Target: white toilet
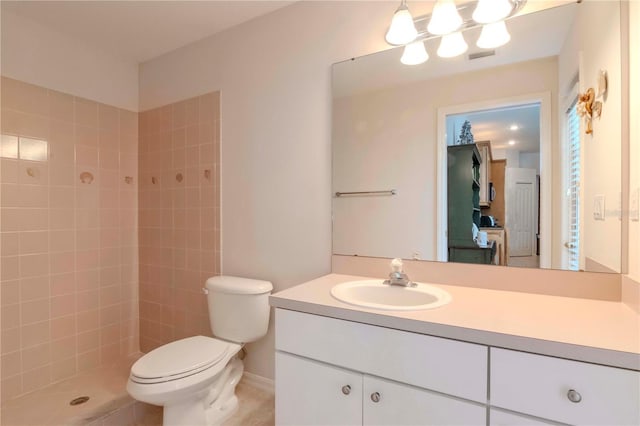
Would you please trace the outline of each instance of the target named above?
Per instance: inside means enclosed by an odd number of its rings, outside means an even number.
[[[243,364],[237,355],[244,343],[255,341],[264,336],[267,331],[270,311],[268,297],[273,288],[271,282],[227,276],[218,276],[207,279],[206,288],[211,328],[216,338],[197,336],[182,339],[157,348],[141,357],[132,367],[127,385],[127,392],[138,401],[163,406],[163,425],[209,425],[218,425],[235,413],[238,405],[235,389],[243,372]]]

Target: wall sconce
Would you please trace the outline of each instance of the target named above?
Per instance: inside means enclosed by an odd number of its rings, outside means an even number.
[[[579,116],[585,119],[586,128],[585,133],[588,134],[593,134],[592,122],[594,118],[600,118],[602,111],[602,102],[594,100],[596,99],[595,89],[589,87],[586,92],[579,95],[578,99],[577,110]]]
[[[402,0],[392,19],[390,26],[385,38],[388,43],[395,46],[405,45],[405,49],[401,60],[403,64],[412,65],[422,63],[428,59],[428,53],[424,50],[424,41],[435,37],[442,36],[441,43],[437,54],[442,57],[448,58],[460,55],[466,52],[468,46],[462,34],[462,30],[483,26],[482,32],[476,44],[481,49],[493,49],[509,42],[511,38],[504,21],[518,13],[528,0],[472,0],[466,3],[456,5],[454,0],[437,0],[432,13],[428,15],[412,18],[405,0]]]
[[[584,118],[586,127],[585,132],[587,134],[593,134],[593,128],[592,123],[594,118],[600,118],[602,113],[603,102],[605,102],[608,89],[608,71],[600,69],[598,73],[597,78],[597,91],[593,88],[589,88],[582,94],[578,95],[577,112],[580,117]]]

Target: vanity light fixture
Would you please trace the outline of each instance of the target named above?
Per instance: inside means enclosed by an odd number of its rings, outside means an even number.
[[[428,32],[434,35],[443,35],[451,33],[458,30],[462,26],[463,21],[453,0],[438,0],[434,7],[427,29]]]
[[[388,43],[392,45],[401,45],[413,42],[417,35],[418,35],[413,18],[406,4],[406,0],[402,0],[400,5],[394,14],[389,28],[386,34],[385,38]]]
[[[415,41],[405,46],[403,54],[401,58],[401,63],[408,65],[416,65],[421,64],[425,62],[430,58],[427,52],[423,41]]]
[[[479,0],[472,16],[473,20],[481,24],[488,24],[503,20],[509,16],[513,9],[513,3],[509,0]]]
[[[483,25],[480,37],[477,41],[477,46],[484,49],[493,49],[504,45],[510,41],[511,37],[506,27],[505,21],[500,21]]]
[[[464,3],[456,4],[455,0],[437,0],[431,14],[420,16],[413,19],[408,9],[406,0],[401,0],[401,4],[395,12],[385,38],[388,43],[395,46],[407,45],[419,41],[423,42],[441,35],[442,40],[437,54],[442,57],[452,57],[465,53],[468,47],[460,31],[484,25],[481,34],[476,44],[483,49],[493,49],[503,45],[510,41],[511,37],[506,28],[504,20],[517,14],[527,2],[527,0],[470,0]],[[417,45],[411,48],[405,48],[402,62],[409,61],[410,52],[421,47]]]
[[[453,33],[442,36],[441,42],[437,52],[438,56],[445,58],[450,58],[458,56],[462,54],[468,50],[468,46],[461,32],[458,31]]]

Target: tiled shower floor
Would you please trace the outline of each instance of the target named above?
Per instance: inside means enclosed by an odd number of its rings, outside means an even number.
[[[100,422],[108,416],[115,415],[121,416],[125,414],[123,410],[134,413],[134,403],[140,414],[144,415],[145,404],[136,403],[128,395],[125,388],[130,367],[139,356],[133,356],[101,368],[83,373],[64,381],[56,383],[42,389],[5,402],[2,407],[1,422],[2,426],[35,425],[43,426],[58,425],[93,425],[96,420]],[[89,396],[90,400],[80,405],[72,406],[68,403],[73,399],[82,396]],[[118,422],[112,424],[120,424],[124,426],[132,423],[122,423]]]
[[[139,356],[138,355],[52,385],[48,387],[6,402],[2,406],[0,424],[4,426],[56,426],[60,425],[71,426],[79,425],[96,426],[132,426],[136,425],[157,426],[162,425],[162,408],[134,401],[126,392],[126,384],[131,366]],[[273,392],[261,390],[241,381],[237,388],[237,394],[241,404],[238,411],[224,426],[269,426],[274,424],[274,397]],[[68,405],[71,400],[81,396],[91,397],[86,403],[74,406]]]

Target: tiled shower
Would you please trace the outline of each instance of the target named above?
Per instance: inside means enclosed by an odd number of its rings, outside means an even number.
[[[220,273],[219,198],[219,93],[215,92],[144,112],[140,114],[140,296],[140,342],[142,351],[146,352],[168,342],[196,334],[211,335],[207,305],[202,289],[207,278]]]
[[[219,94],[212,93],[142,113],[133,112],[3,77],[2,84],[0,165],[1,249],[1,394],[4,401],[139,352],[190,334],[210,334],[206,305],[202,290],[205,278],[220,273],[219,220]]]

